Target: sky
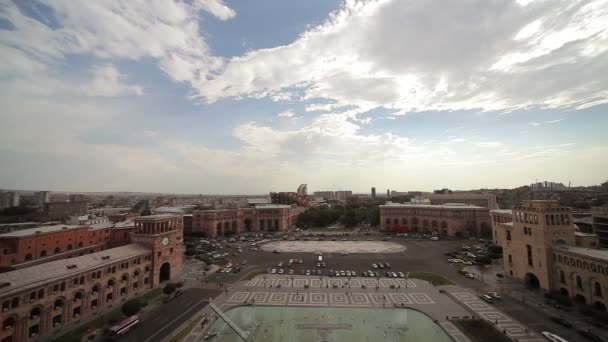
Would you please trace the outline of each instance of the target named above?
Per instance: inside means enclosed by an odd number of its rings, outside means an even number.
[[[222,194],[259,194],[274,191],[294,191],[300,183],[307,183],[309,191],[336,190],[369,191],[370,187],[408,191],[443,189],[514,188],[540,179],[586,186],[608,181],[608,1],[547,0],[455,1],[431,0],[173,0],[0,0],[0,188],[61,191],[126,191]]]

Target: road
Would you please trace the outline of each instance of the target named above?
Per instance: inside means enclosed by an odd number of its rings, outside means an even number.
[[[191,288],[184,291],[184,294],[170,302],[162,305],[147,315],[136,328],[129,332],[118,341],[129,342],[153,342],[160,341],[171,333],[189,318],[208,304],[208,299],[217,296],[221,291],[215,290]]]

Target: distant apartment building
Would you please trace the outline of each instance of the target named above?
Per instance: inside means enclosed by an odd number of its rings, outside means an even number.
[[[479,237],[491,234],[490,217],[488,208],[470,205],[460,204],[429,205],[405,203],[405,204],[388,202],[384,205],[380,205],[380,231],[426,233],[431,234],[436,234],[440,236],[463,237],[475,236]]]
[[[70,194],[69,198],[69,202],[82,202],[86,201],[85,196],[86,195],[80,194]]]
[[[552,182],[546,181],[542,181],[544,182],[538,182],[530,184],[530,189],[533,191],[563,191],[568,190],[568,187],[561,183]]]
[[[126,213],[130,213],[131,207],[101,207],[99,208],[93,208],[88,210],[88,213],[91,214],[98,216],[109,216]]]
[[[44,205],[44,214],[48,220],[62,220],[72,216],[81,216],[87,214],[88,206],[88,202],[51,202]]]
[[[301,196],[306,197],[308,195],[307,190],[307,184],[301,184],[297,189],[296,193]]]
[[[18,207],[20,204],[20,194],[17,192],[3,192],[5,193],[0,193],[0,210],[3,209],[14,207]]]
[[[377,188],[373,187],[371,189],[371,196],[374,201],[376,198],[376,189]]]
[[[339,191],[335,191],[335,199],[342,201],[346,201],[347,199],[352,197],[353,195],[352,191],[348,190],[337,190]]]
[[[325,200],[334,200],[335,198],[335,193],[332,191],[315,191],[312,195],[316,198],[321,198]]]
[[[35,200],[38,206],[38,207],[43,208],[45,203],[47,203],[51,202],[51,192],[49,191],[39,191],[41,192],[36,192],[34,195]]]
[[[306,207],[313,207],[316,203],[315,201],[303,196],[293,192],[270,192],[271,204],[296,205]]]
[[[436,194],[438,193],[430,194],[428,197],[432,205],[438,205],[452,203],[458,203],[478,206],[490,209],[498,209],[496,198],[496,195],[492,193],[474,193],[464,192],[462,193],[446,193]]]
[[[603,207],[592,207],[592,219],[593,233],[599,236],[599,247],[601,248],[608,249],[608,205]]]

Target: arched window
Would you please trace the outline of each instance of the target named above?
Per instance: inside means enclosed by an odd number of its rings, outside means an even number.
[[[36,318],[40,317],[41,313],[40,307],[34,307],[30,312],[30,319],[36,319]]]
[[[560,270],[560,282],[562,283],[566,283],[565,279],[565,275],[563,271]]]
[[[28,261],[32,259],[32,254],[28,253],[27,255],[26,253],[25,260]]]
[[[2,328],[3,330],[7,330],[15,327],[16,325],[16,319],[13,317],[9,317],[5,319],[2,324]]]
[[[583,289],[582,282],[582,281],[581,277],[577,275],[576,278],[576,287],[579,289]]]
[[[83,292],[79,291],[75,293],[74,296],[74,300],[76,301],[80,301],[82,298],[82,293]]]
[[[56,299],[54,303],[54,307],[56,310],[62,308],[64,304],[63,300],[61,299]]]
[[[37,296],[36,291],[32,291],[34,292],[31,292],[29,298],[30,302],[31,302],[35,301],[37,297],[36,298],[36,294]]]
[[[93,294],[99,293],[99,285],[94,285],[92,288],[91,293],[92,291],[92,295]]]
[[[526,245],[527,252],[528,264],[529,266],[533,266],[533,260],[532,251],[532,247],[530,245]]]
[[[59,249],[61,248],[57,247],[54,249],[54,253],[57,254],[59,254],[61,250]]]
[[[602,297],[602,290],[601,285],[600,283],[596,281],[594,284],[594,295],[600,297]]]
[[[40,254],[40,257],[45,257],[47,255],[46,250],[42,250]]]
[[[550,222],[550,218],[548,214],[546,214],[546,224],[548,225],[552,224]]]
[[[11,304],[11,308],[16,308],[18,307],[20,303],[19,304],[19,299],[20,298],[16,297],[12,299]]]
[[[67,249],[68,250],[72,250],[73,248],[72,244],[68,244]]]
[[[10,300],[5,300],[2,304],[2,310],[3,312],[8,310],[10,307]]]
[[[138,277],[140,273],[140,270],[138,269],[136,269],[133,274],[135,276],[133,277]]]

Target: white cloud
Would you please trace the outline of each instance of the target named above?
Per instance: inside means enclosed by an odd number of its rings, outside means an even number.
[[[224,0],[197,0],[195,3],[201,8],[206,11],[212,14],[221,20],[225,20],[230,19],[236,16],[236,12],[224,4]]]
[[[103,65],[95,67],[93,72],[94,76],[93,80],[85,86],[84,91],[88,96],[97,96],[108,97],[128,94],[143,95],[143,87],[139,85],[135,85],[125,84],[121,82],[121,78],[123,78],[118,71],[113,65]]]
[[[524,6],[514,1],[489,2],[482,0],[447,4],[443,1],[412,2],[383,0],[365,2],[346,0],[340,10],[333,13],[328,21],[303,33],[300,38],[288,45],[253,51],[229,60],[208,80],[192,84],[200,96],[211,102],[227,97],[257,96],[278,91],[302,90],[304,100],[328,99],[332,104],[311,104],[306,110],[330,110],[336,106],[354,106],[364,111],[378,107],[393,109],[399,114],[415,111],[475,109],[490,110],[509,110],[531,106],[550,107],[574,107],[589,103],[598,104],[608,102],[605,90],[608,86],[608,79],[595,77],[608,72],[608,31],[605,24],[608,20],[608,6],[602,1],[546,1],[526,2]]]
[[[499,148],[505,145],[501,142],[493,141],[484,141],[482,142],[478,142],[472,143],[476,146],[484,148]]]
[[[287,118],[291,118],[295,116],[295,114],[293,110],[287,110],[282,112],[277,115],[278,117]]]
[[[528,125],[536,127],[542,125],[557,123],[562,121],[565,119],[555,119],[557,120],[553,120],[542,122],[535,122],[533,121],[528,123]]]

